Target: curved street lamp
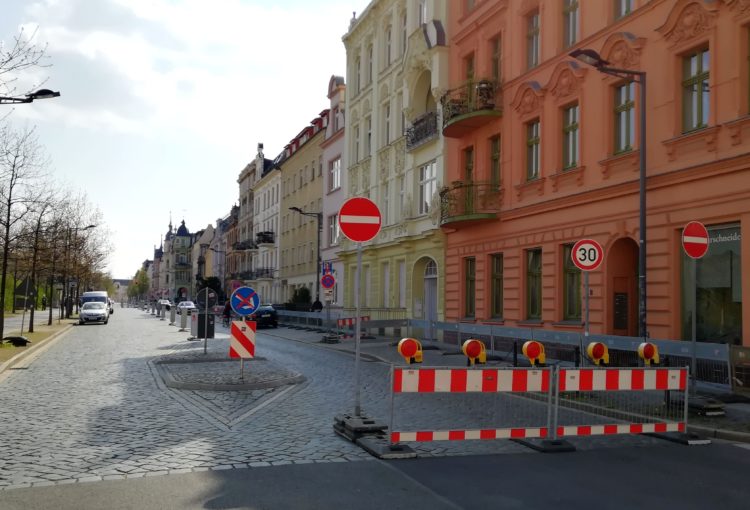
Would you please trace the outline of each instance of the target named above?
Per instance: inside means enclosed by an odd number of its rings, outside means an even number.
[[[40,89],[22,97],[4,96],[0,96],[0,104],[7,104],[30,103],[38,99],[47,99],[61,96],[60,92],[47,89]]]
[[[640,86],[639,112],[640,116],[639,143],[639,165],[640,169],[639,184],[639,196],[640,200],[639,213],[639,336],[646,341],[647,336],[646,287],[646,149],[646,72],[611,67],[609,62],[605,60],[595,51],[591,49],[582,49],[578,48],[568,54],[579,61],[592,66],[598,71],[602,73],[634,81]]]
[[[313,213],[315,212],[304,212],[300,207],[289,207],[289,209],[302,215],[316,218],[317,222],[317,273],[315,277],[316,289],[316,302],[320,302],[320,288],[321,266],[321,244],[322,222],[322,212]]]

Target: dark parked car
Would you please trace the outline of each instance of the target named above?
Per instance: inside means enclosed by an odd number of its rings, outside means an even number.
[[[255,321],[259,327],[264,326],[270,326],[274,328],[278,327],[277,311],[273,307],[272,305],[261,305],[255,312],[247,317],[247,319]]]

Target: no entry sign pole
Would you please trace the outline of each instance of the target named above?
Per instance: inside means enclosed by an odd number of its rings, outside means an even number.
[[[376,204],[366,197],[354,197],[344,202],[339,211],[339,225],[343,234],[349,239],[357,243],[357,266],[354,290],[355,294],[355,384],[355,417],[361,416],[360,365],[360,284],[362,260],[362,243],[372,240],[380,231],[382,216]]]
[[[697,221],[691,221],[683,228],[682,239],[682,245],[685,252],[692,260],[690,264],[690,271],[693,284],[693,290],[691,294],[691,329],[692,331],[690,389],[691,395],[695,394],[697,363],[696,355],[697,343],[697,259],[702,258],[708,250],[709,242],[709,237],[706,227],[701,223]]]
[[[355,284],[355,346],[355,416],[361,416],[361,402],[360,379],[360,283],[362,260],[362,242],[357,243],[357,264]]]

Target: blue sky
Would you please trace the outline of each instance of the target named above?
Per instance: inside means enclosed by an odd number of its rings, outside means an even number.
[[[199,230],[227,213],[238,196],[236,177],[255,154],[257,143],[263,141],[267,157],[275,157],[287,142],[329,104],[326,95],[330,75],[345,75],[345,50],[341,41],[354,11],[361,12],[369,2],[363,0],[3,0],[0,37],[7,45],[23,26],[28,34],[36,28],[36,42],[48,45],[50,67],[30,71],[19,77],[19,91],[24,92],[46,79],[45,87],[61,91],[61,97],[16,107],[9,118],[15,126],[35,126],[51,161],[51,172],[73,190],[85,190],[90,202],[100,209],[111,235],[114,248],[108,268],[115,278],[131,278],[143,260],[151,257],[167,227],[171,213],[175,226],[184,218],[190,231]]]

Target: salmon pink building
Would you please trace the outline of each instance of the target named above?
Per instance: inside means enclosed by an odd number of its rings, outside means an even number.
[[[593,239],[603,246],[603,263],[589,274],[590,332],[638,337],[642,320],[650,338],[691,339],[694,318],[697,340],[750,346],[750,304],[742,299],[750,294],[750,127],[750,2],[743,0],[466,0],[449,2],[450,89],[441,98],[442,132],[446,140],[445,183],[441,191],[441,227],[446,235],[446,320],[584,332],[583,273],[572,263],[571,252],[577,240]],[[689,221],[699,221],[708,228],[708,252],[694,263],[682,249],[682,229]],[[586,49],[597,53],[605,63],[599,68],[571,57],[570,52]],[[645,247],[645,308],[639,310],[639,255]],[[645,136],[640,127],[643,92],[634,72],[646,73]],[[603,71],[614,68],[626,71],[618,76]],[[641,235],[641,213],[646,221],[645,237]],[[645,176],[645,193],[641,196],[640,177]]]

